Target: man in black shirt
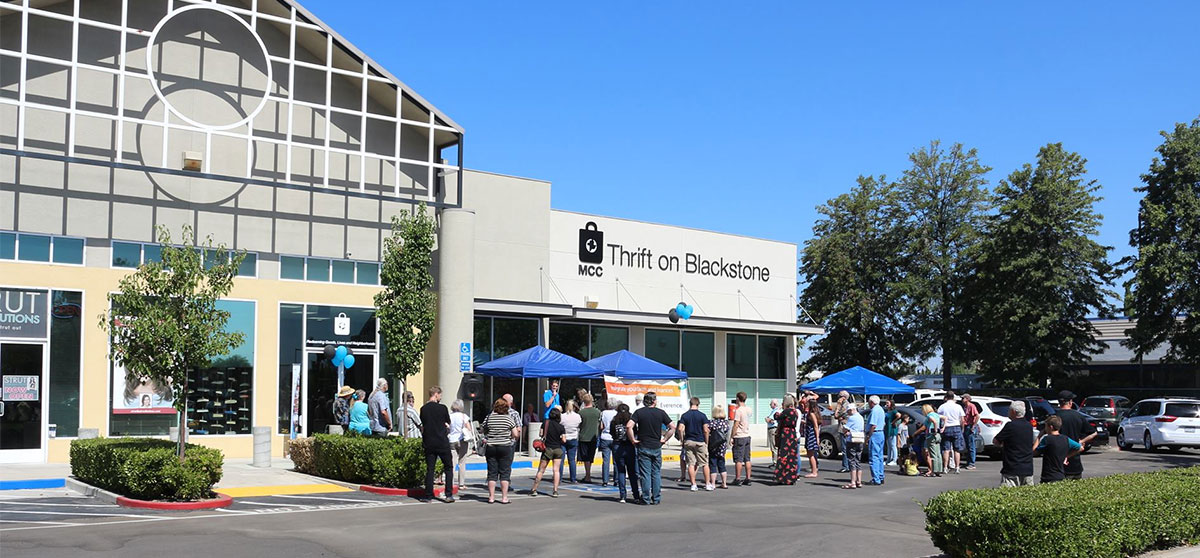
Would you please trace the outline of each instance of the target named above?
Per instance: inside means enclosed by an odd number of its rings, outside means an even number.
[[[1084,447],[1094,439],[1097,433],[1087,416],[1075,409],[1073,400],[1077,397],[1071,391],[1065,390],[1059,393],[1059,403],[1060,409],[1056,412],[1062,421],[1061,433]],[[1084,471],[1080,455],[1074,455],[1065,466],[1065,478],[1071,480],[1080,479]]]
[[[1010,406],[1009,415],[1010,420],[994,438],[994,443],[1002,448],[1002,458],[1003,462],[1001,470],[1002,481],[1001,486],[1021,486],[1033,484],[1033,471],[1034,435],[1031,423],[1024,419],[1026,411],[1024,401],[1013,401]]]
[[[631,442],[636,447],[641,494],[649,505],[658,505],[661,500],[661,469],[662,461],[661,448],[674,430],[674,425],[667,413],[656,407],[656,393],[648,392],[643,398],[643,406],[634,412],[631,419],[635,426]]]
[[[425,487],[425,501],[433,497],[437,460],[441,460],[445,476],[445,493],[440,500],[446,503],[453,503],[453,465],[449,440],[450,417],[447,408],[441,404],[442,390],[437,386],[431,386],[429,390],[429,401],[420,409],[420,419],[422,426],[422,439],[427,469]]]

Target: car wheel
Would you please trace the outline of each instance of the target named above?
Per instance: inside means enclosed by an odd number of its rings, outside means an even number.
[[[1131,445],[1126,438],[1123,429],[1119,429],[1117,433],[1117,444],[1120,450],[1129,450],[1131,447]]]
[[[1151,435],[1149,431],[1145,431],[1143,439],[1144,448],[1148,451],[1153,451],[1156,449],[1153,444]]]
[[[837,455],[837,451],[836,444],[832,437],[826,436],[822,436],[819,441],[819,447],[818,454],[821,459],[830,459]]]

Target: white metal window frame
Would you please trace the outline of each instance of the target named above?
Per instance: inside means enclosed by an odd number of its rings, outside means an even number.
[[[81,0],[74,0],[70,16],[30,6],[30,0],[17,3],[0,2],[0,13],[12,18],[15,11],[21,18],[20,51],[0,48],[0,54],[15,56],[19,59],[18,99],[0,98],[0,104],[17,106],[17,151],[25,151],[26,111],[31,108],[64,114],[68,117],[67,157],[75,157],[76,117],[83,116],[115,122],[118,131],[115,135],[114,162],[124,164],[124,124],[129,123],[162,130],[161,168],[179,170],[168,166],[169,138],[171,130],[203,133],[205,140],[202,173],[210,173],[212,138],[216,136],[246,141],[247,161],[244,175],[233,178],[253,178],[255,142],[286,147],[284,183],[292,183],[292,161],[295,148],[323,149],[324,161],[320,186],[329,187],[329,157],[331,153],[359,157],[358,191],[366,192],[367,160],[393,164],[392,196],[399,197],[403,164],[426,167],[425,201],[433,201],[435,179],[438,170],[458,172],[459,166],[440,162],[435,143],[435,131],[445,131],[462,137],[456,128],[439,123],[435,111],[417,102],[414,94],[409,96],[414,104],[429,115],[426,121],[406,119],[402,115],[406,92],[402,85],[380,75],[366,59],[361,61],[361,72],[333,67],[334,46],[346,51],[323,27],[307,22],[292,6],[282,6],[290,12],[290,19],[265,13],[259,9],[260,0],[249,0],[252,9],[231,6],[212,0],[164,0],[169,11],[160,24],[179,12],[203,7],[230,15],[247,24],[256,40],[261,41],[255,30],[259,19],[287,26],[289,30],[289,57],[285,58],[267,53],[267,64],[279,63],[288,65],[287,96],[281,96],[271,91],[274,81],[268,81],[263,106],[274,100],[288,109],[285,140],[255,134],[253,119],[237,128],[246,127],[245,133],[234,129],[223,130],[172,121],[170,105],[157,91],[150,62],[150,32],[128,27],[129,0],[121,0],[121,25],[79,17]],[[30,53],[28,47],[30,14],[72,23],[72,52],[70,61]],[[70,73],[68,107],[62,107],[32,102],[27,99],[29,61],[65,67]],[[117,76],[117,93],[114,102],[115,115],[78,108],[78,75],[81,68]],[[119,32],[120,36],[118,69],[79,62],[80,25]],[[127,115],[125,105],[126,82],[129,78],[148,81],[164,107],[162,121],[153,121]],[[297,106],[325,111],[324,146],[294,141],[294,113]],[[325,72],[325,103],[319,104],[295,99],[295,68],[306,68]],[[297,29],[315,30],[326,36],[325,66],[296,60]],[[330,145],[333,112],[359,117],[359,150],[346,149]],[[359,111],[332,106],[332,74],[360,79],[361,99]],[[383,154],[367,150],[366,134],[368,119],[397,124],[393,153]],[[405,125],[424,129],[428,135],[427,161],[401,157],[402,133]],[[368,111],[369,83],[381,83],[395,88],[395,117]],[[127,68],[128,34],[147,37],[147,69],[145,74]],[[373,190],[382,191],[383,175],[379,182]]]
[[[85,266],[86,262],[86,239],[80,237],[61,235],[54,235],[38,233],[11,231],[4,230],[0,232],[1,233],[14,235],[14,250],[12,259],[0,258],[0,261],[7,261],[40,264],[79,267]],[[22,236],[29,237],[37,237],[49,239],[50,244],[47,261],[23,259],[20,256],[20,244]],[[60,262],[55,261],[56,240],[59,239],[75,240],[83,242],[80,263]]]
[[[357,260],[289,255],[280,255],[280,267],[279,280],[284,281],[318,283],[326,283],[342,285],[373,286],[380,286],[379,274],[382,266],[380,262]],[[346,262],[354,264],[354,282],[333,281],[332,267],[334,262]],[[329,262],[329,279],[324,280],[308,279],[309,260],[317,260]],[[304,260],[301,272],[302,278],[298,279],[283,277],[282,268],[284,258]],[[377,268],[376,279],[375,283],[364,283],[359,281],[359,264],[375,265]]]

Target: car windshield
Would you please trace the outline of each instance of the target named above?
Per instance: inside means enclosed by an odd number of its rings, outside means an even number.
[[[1009,410],[1010,410],[1011,402],[1004,401],[1002,402],[993,402],[988,404],[988,406],[994,414],[1002,416],[1008,416]]]
[[[1087,407],[1109,407],[1112,400],[1109,398],[1089,398],[1084,401],[1082,406]]]
[[[1189,418],[1200,418],[1200,403],[1167,403],[1164,415],[1171,416]]]
[[[1036,411],[1035,415],[1038,416],[1051,415],[1055,414],[1054,408],[1044,399],[1038,399],[1036,400],[1032,400],[1032,405]]]

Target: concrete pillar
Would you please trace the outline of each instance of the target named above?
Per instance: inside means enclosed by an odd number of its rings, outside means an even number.
[[[792,393],[794,394],[798,385],[797,356],[796,352],[797,336],[787,335],[785,362],[785,366],[787,393]]]
[[[471,371],[474,307],[474,285],[475,273],[474,264],[475,216],[473,211],[462,209],[444,209],[441,215],[441,227],[438,240],[438,286],[437,345],[438,385],[442,387],[444,395],[450,401],[461,396],[460,391],[463,373]],[[424,394],[414,394],[418,402],[424,400]],[[461,364],[465,357],[465,371]]]
[[[253,448],[253,456],[252,465],[256,467],[271,467],[271,427],[265,426],[252,426]]]

